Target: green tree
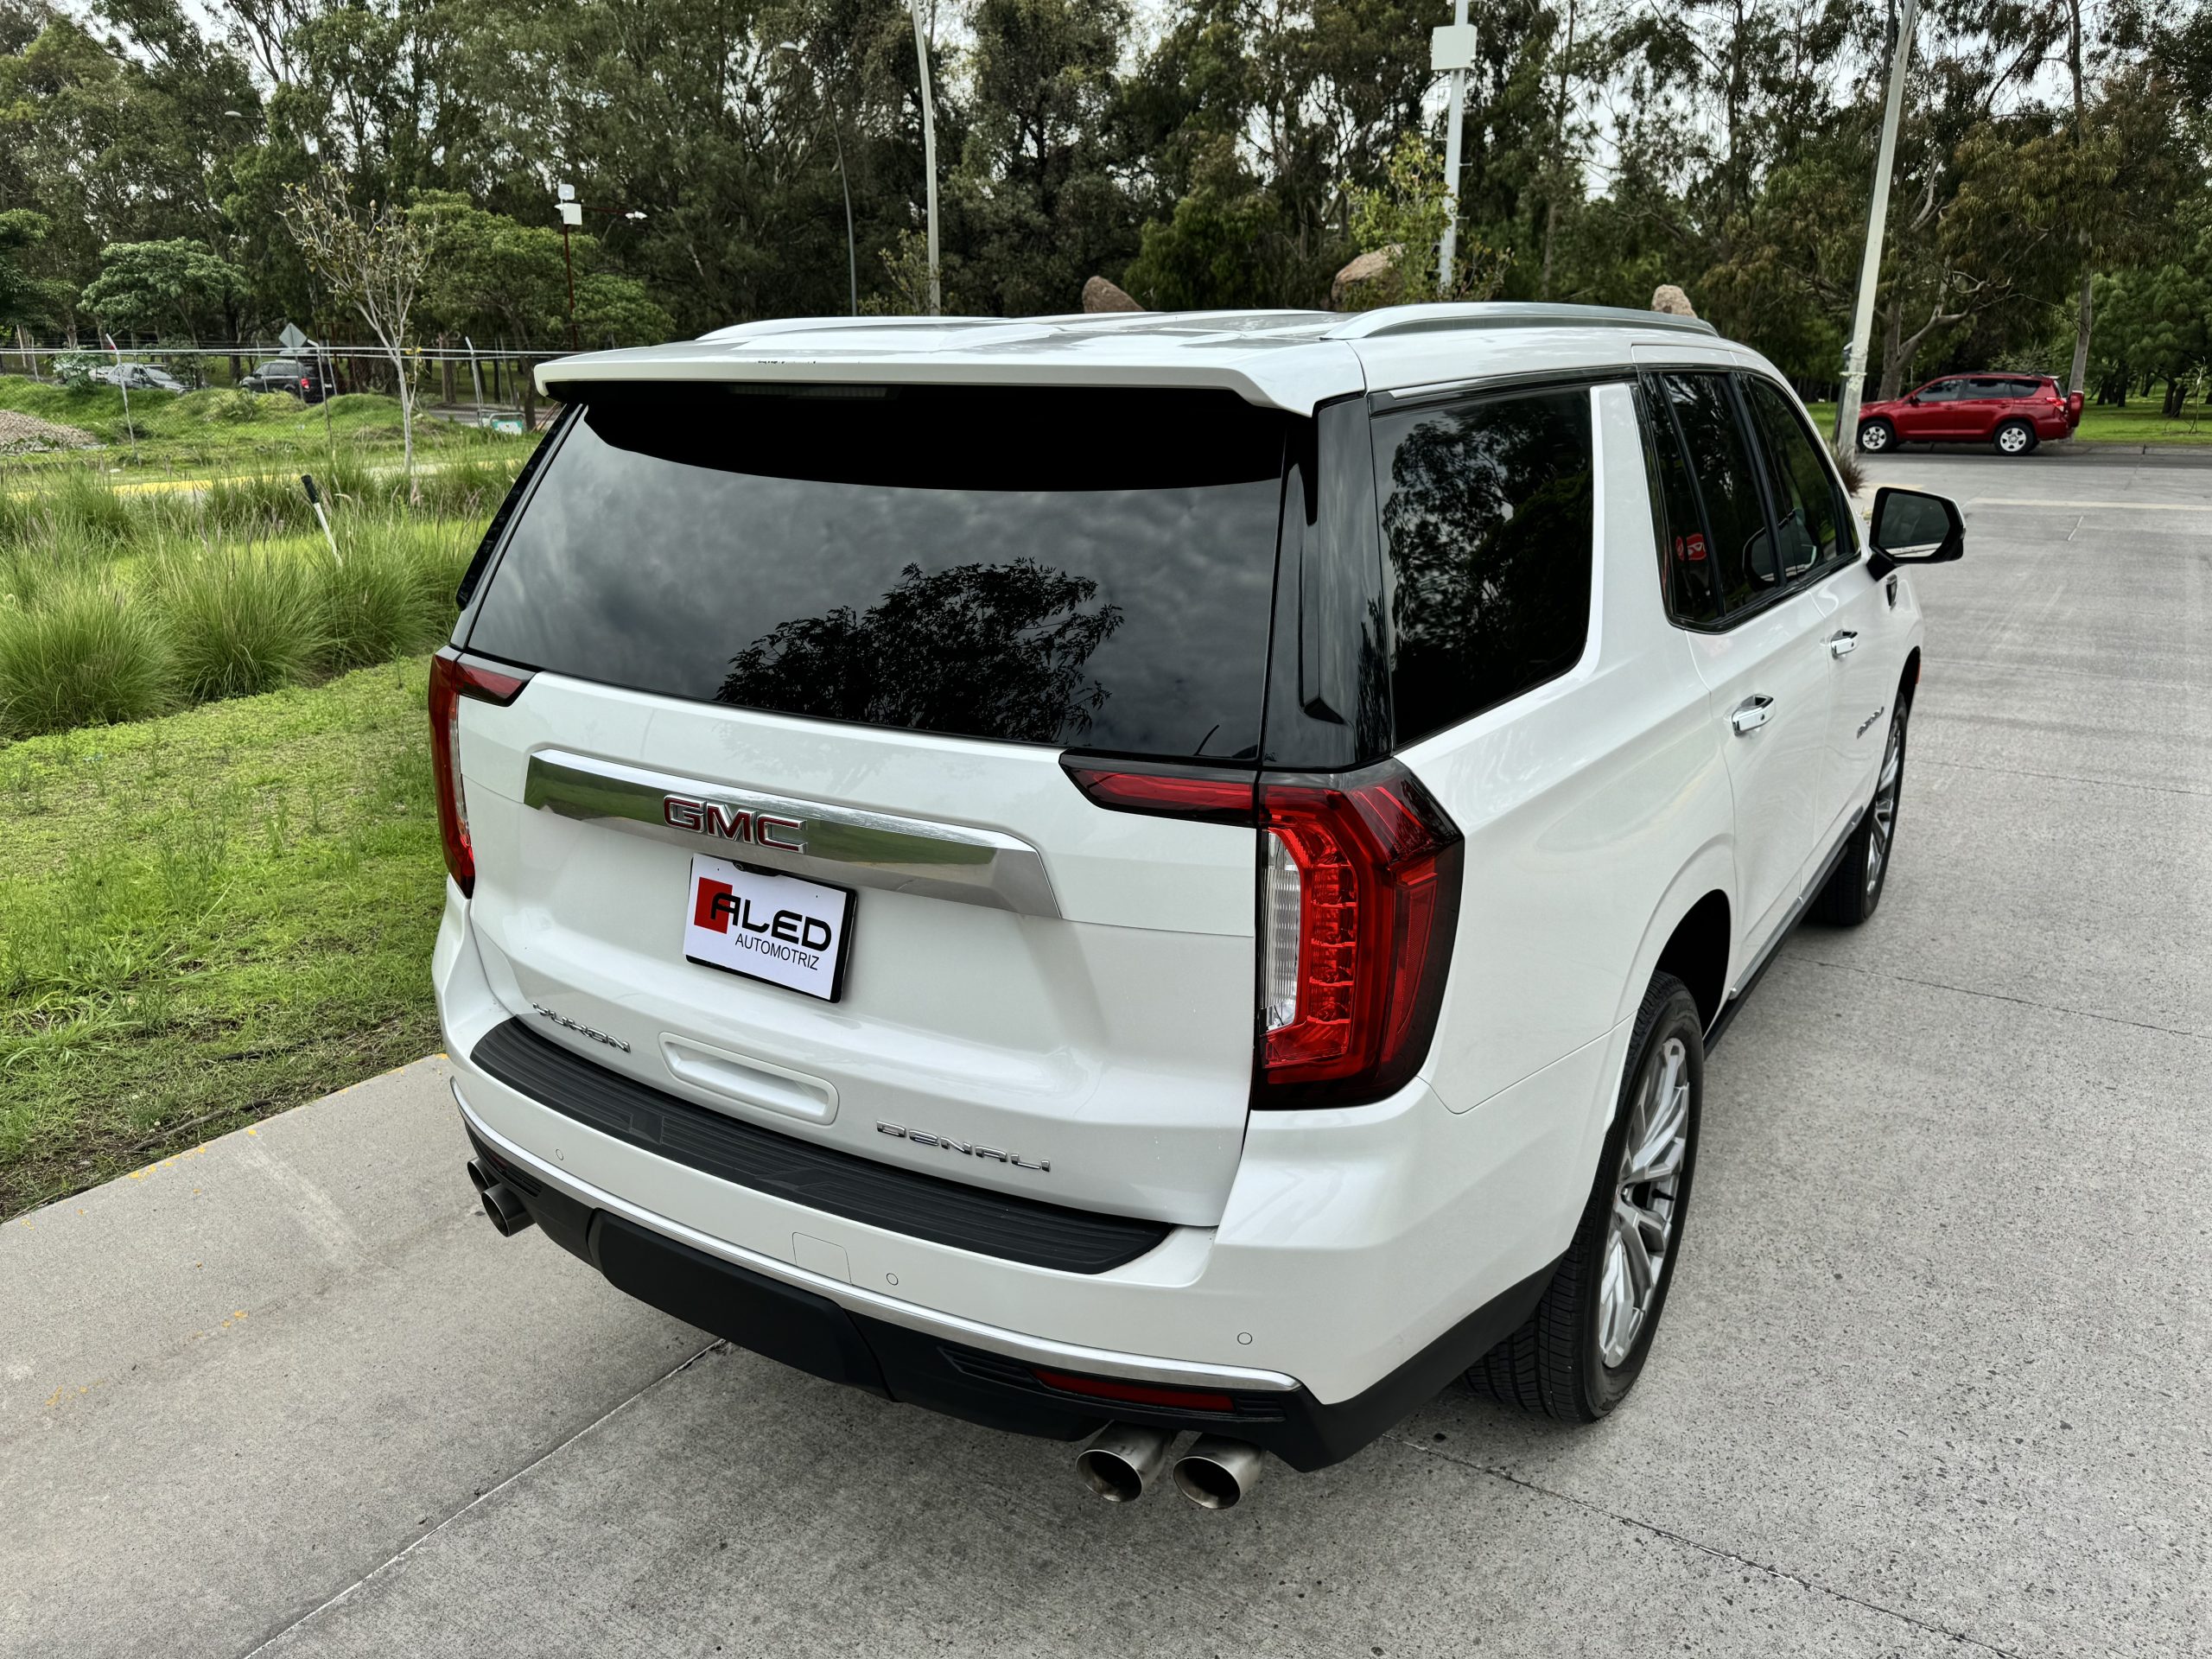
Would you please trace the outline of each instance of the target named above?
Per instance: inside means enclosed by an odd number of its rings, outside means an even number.
[[[111,332],[172,335],[186,339],[212,333],[229,340],[239,339],[248,287],[245,274],[199,242],[180,237],[159,241],[110,245],[101,251],[101,274],[83,289],[78,303]]]

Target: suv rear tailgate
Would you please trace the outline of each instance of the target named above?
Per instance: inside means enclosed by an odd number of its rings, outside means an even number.
[[[680,702],[541,673],[511,708],[464,702],[460,753],[479,873],[470,914],[493,987],[508,1009],[591,1059],[706,1106],[868,1155],[1033,1198],[1185,1224],[1217,1221],[1241,1150],[1253,1054],[1255,833],[1249,830],[1099,810],[1074,789],[1050,750],[849,728]],[[833,1003],[686,960],[683,940],[693,853],[765,864],[767,855],[707,835],[524,805],[532,755],[593,752],[700,785],[997,832],[1039,849],[1048,890],[1026,913],[981,900],[857,885],[873,872],[832,858],[780,855],[773,867],[856,892],[842,999]],[[620,1051],[547,1018],[567,1020],[630,1045]],[[950,1143],[887,1134],[885,1124]]]

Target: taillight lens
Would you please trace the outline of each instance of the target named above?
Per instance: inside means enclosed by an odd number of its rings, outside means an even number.
[[[1111,810],[1253,826],[1259,836],[1258,1046],[1253,1105],[1262,1108],[1355,1104],[1382,1098],[1408,1082],[1424,1060],[1433,1033],[1455,933],[1463,861],[1461,837],[1448,817],[1405,768],[1391,761],[1357,773],[1323,778],[1221,773],[1068,758],[1062,764],[1090,799]]]
[[[474,864],[458,761],[459,707],[464,696],[503,706],[512,702],[528,682],[530,675],[497,670],[467,658],[450,645],[433,657],[429,689],[431,751],[442,837],[448,872],[465,895],[474,893]]]
[[[1363,773],[1332,780],[1263,779],[1259,794],[1262,847],[1262,1051],[1254,1103],[1258,1106],[1350,1104],[1382,1098],[1409,1081],[1427,1054],[1448,970],[1460,890],[1463,843],[1454,825],[1416,780],[1393,762]]]

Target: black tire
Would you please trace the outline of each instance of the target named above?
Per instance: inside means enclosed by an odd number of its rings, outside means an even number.
[[[1863,422],[1857,431],[1857,445],[1861,451],[1871,454],[1889,452],[1896,448],[1897,435],[1893,426],[1888,420],[1877,417]]]
[[[1901,801],[1910,705],[1900,698],[1891,721],[1873,794],[1838,864],[1808,908],[1810,918],[1834,925],[1855,926],[1871,918],[1878,907],[1894,856],[1895,833]]]
[[[1659,1325],[1681,1246],[1694,1174],[1702,1095],[1702,1024],[1694,1000],[1679,979],[1656,974],[1637,1012],[1622,1090],[1587,1205],[1569,1249],[1531,1317],[1468,1371],[1467,1382],[1477,1391],[1567,1423],[1592,1423],[1611,1412],[1627,1395],[1637,1379]],[[1642,1127],[1651,1121],[1637,1109],[1661,1081],[1675,1044],[1679,1081],[1687,1084],[1680,1161],[1669,1195],[1649,1182],[1626,1190],[1667,1222],[1662,1254],[1624,1351],[1609,1362],[1600,1322],[1607,1310],[1604,1287],[1613,1249],[1613,1220],[1632,1118]]]
[[[2013,418],[2002,423],[1993,435],[1993,447],[2001,454],[2016,457],[2031,453],[2037,446],[2038,440],[2031,423]]]

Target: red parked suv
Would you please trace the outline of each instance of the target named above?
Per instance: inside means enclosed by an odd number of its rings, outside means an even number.
[[[2082,417],[2082,393],[2063,394],[2052,377],[1993,372],[1949,376],[1934,380],[1900,398],[1863,404],[1858,431],[1858,448],[1868,453],[1885,453],[1904,441],[1988,442],[2003,455],[2024,455],[2044,439],[2069,438]]]

